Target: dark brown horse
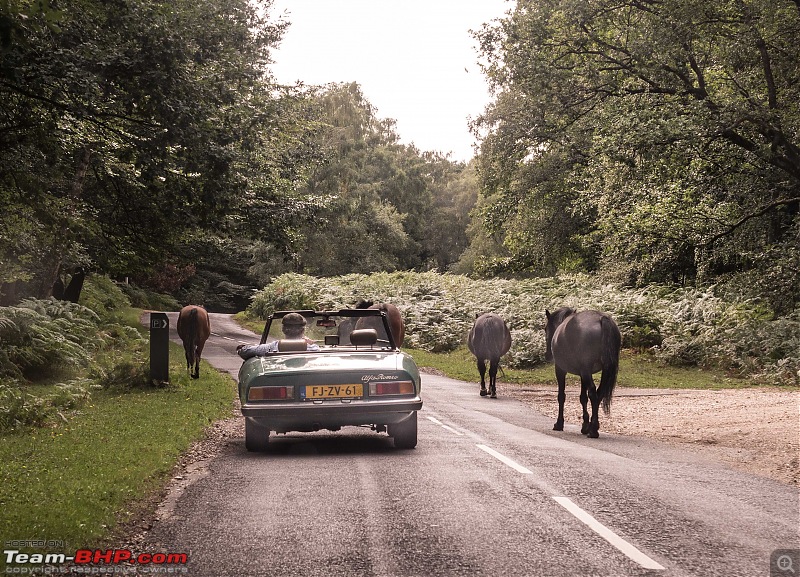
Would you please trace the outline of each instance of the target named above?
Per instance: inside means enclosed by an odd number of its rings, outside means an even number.
[[[558,388],[559,414],[553,429],[561,431],[564,425],[565,378],[567,373],[579,375],[581,379],[580,401],[583,408],[583,424],[581,432],[594,439],[599,436],[598,408],[601,402],[606,413],[608,412],[617,378],[621,340],[621,334],[615,322],[606,314],[591,310],[577,312],[569,307],[562,307],[551,313],[546,310],[546,361],[554,361]],[[602,370],[599,388],[595,387],[592,375]],[[587,410],[587,401],[591,401],[592,409],[591,420]]]
[[[357,303],[356,308],[363,309],[377,309],[385,312],[394,343],[398,348],[402,346],[404,340],[405,328],[404,322],[398,307],[390,303],[384,303],[374,304],[370,301],[365,301],[361,300]],[[379,340],[388,340],[381,318],[376,317],[366,317],[358,319],[355,329],[373,328],[377,330]]]
[[[509,328],[501,317],[494,313],[485,313],[477,317],[468,335],[468,348],[476,357],[481,380],[480,396],[485,396],[489,395],[493,398],[497,398],[496,389],[496,378],[501,357],[509,351],[512,343],[512,338]],[[489,360],[489,370],[490,382],[488,392],[485,381],[486,360]]]
[[[204,344],[210,335],[210,321],[207,311],[202,307],[195,305],[187,305],[180,311],[177,322],[177,332],[183,342],[187,364],[187,369],[191,377],[195,379],[199,378],[199,365]]]

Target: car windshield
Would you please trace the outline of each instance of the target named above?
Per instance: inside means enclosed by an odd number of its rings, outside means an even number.
[[[357,346],[370,346],[374,348],[396,348],[389,333],[384,314],[377,310],[366,309],[346,310],[336,311],[282,311],[274,313],[267,321],[261,343],[276,341],[309,338],[323,350]],[[300,316],[306,322],[303,326]]]

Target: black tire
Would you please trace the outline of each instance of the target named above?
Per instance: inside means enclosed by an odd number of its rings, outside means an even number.
[[[266,427],[251,419],[245,418],[245,444],[247,451],[254,452],[262,452],[267,450],[269,443],[269,428]]]
[[[389,434],[393,437],[395,449],[412,449],[416,447],[418,435],[417,432],[418,428],[417,423],[417,412],[415,411],[409,418],[399,423],[393,424],[389,426]]]

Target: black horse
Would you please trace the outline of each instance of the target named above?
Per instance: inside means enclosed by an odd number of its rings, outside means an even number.
[[[489,395],[493,398],[497,398],[496,389],[496,377],[501,357],[509,351],[512,343],[511,333],[503,319],[495,313],[486,313],[477,317],[468,335],[468,348],[475,355],[481,379],[480,395],[485,396]],[[490,364],[489,370],[490,382],[488,391],[485,383],[486,363],[487,358]]]
[[[583,424],[581,432],[592,438],[599,437],[598,409],[601,402],[606,413],[608,412],[617,378],[621,343],[621,334],[615,322],[606,314],[591,310],[577,312],[569,307],[562,307],[551,313],[546,310],[546,361],[554,361],[558,388],[559,414],[553,429],[561,431],[564,425],[565,378],[567,373],[579,375],[581,379],[580,401],[583,408]],[[602,370],[599,388],[595,387],[592,375]],[[587,401],[591,401],[592,407],[591,421],[587,409]]]

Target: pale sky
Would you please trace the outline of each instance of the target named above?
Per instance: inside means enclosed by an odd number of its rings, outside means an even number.
[[[378,118],[392,118],[397,121],[396,130],[404,144],[414,144],[422,151],[452,152],[451,160],[467,162],[473,155],[474,139],[469,131],[468,120],[481,114],[490,97],[485,79],[478,65],[477,42],[468,31],[480,29],[483,23],[502,17],[514,4],[508,0],[275,0],[271,12],[273,19],[284,13],[291,23],[278,49],[273,52],[273,72],[279,82],[290,84],[299,80],[307,84],[325,84],[331,82],[358,82],[366,99],[377,109]]]

